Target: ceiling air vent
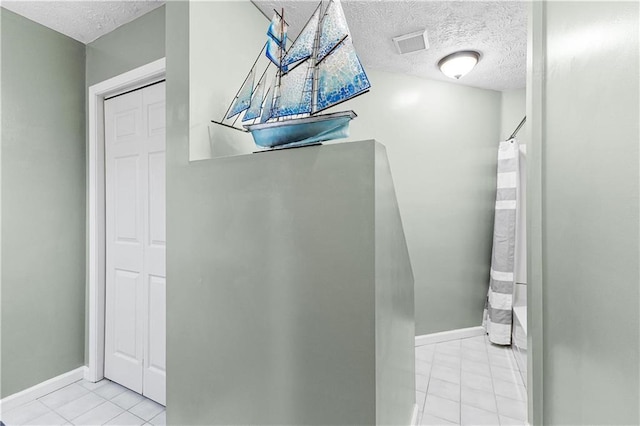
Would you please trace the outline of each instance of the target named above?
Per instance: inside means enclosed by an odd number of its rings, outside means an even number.
[[[426,30],[415,32],[395,37],[392,39],[396,47],[397,51],[401,54],[405,54],[417,51],[424,50],[428,49],[429,45]]]

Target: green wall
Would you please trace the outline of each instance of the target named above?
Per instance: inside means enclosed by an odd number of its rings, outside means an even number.
[[[415,278],[415,314],[417,335],[480,325],[488,286],[495,198],[497,148],[500,134],[501,92],[493,91],[368,69],[367,73],[372,83],[371,91],[334,110],[353,109],[359,116],[351,123],[351,136],[342,142],[375,139],[386,146]],[[250,68],[265,40],[264,32],[269,22],[258,10],[237,7],[222,14],[203,2],[194,2],[191,6],[189,57],[191,64],[189,75],[192,88],[189,99],[190,137],[190,160],[212,158],[211,136],[218,138],[219,146],[248,144],[250,153],[253,146],[249,135],[217,126],[209,128],[211,118],[222,116],[246,75],[235,67],[219,67],[220,60]],[[233,32],[233,22],[245,21],[247,30],[234,38],[235,44],[214,45],[210,41],[224,37],[223,26]],[[220,8],[235,2],[218,2]]]
[[[348,102],[347,107],[357,112],[358,117],[352,122],[350,140],[375,139],[385,145],[392,173],[415,279],[415,308],[416,336],[425,334],[480,325],[488,287],[496,184],[497,151],[500,130],[501,96],[500,92],[367,69],[372,85],[371,92]]]
[[[533,255],[529,277],[530,328],[533,372],[533,420],[535,424],[635,424],[639,423],[639,248],[639,103],[639,6],[637,2],[546,2],[533,5],[531,44],[534,57],[529,69],[532,83],[529,113],[533,115],[530,163],[530,192],[535,198],[529,203],[533,229],[530,247]]]
[[[131,22],[122,26],[86,45],[86,79],[87,87],[159,59],[165,56],[165,6],[161,6]]]
[[[2,291],[1,314],[2,361],[1,396],[7,396],[83,365],[85,305],[85,103],[84,96],[85,74],[85,48],[83,44],[3,9],[1,18],[2,92],[2,224]]]

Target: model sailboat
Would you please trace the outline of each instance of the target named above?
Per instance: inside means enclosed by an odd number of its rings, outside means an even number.
[[[320,3],[295,41],[287,48],[287,24],[282,13],[275,12],[267,32],[268,38],[266,43],[239,91],[222,119],[213,122],[251,133],[257,146],[269,148],[301,146],[348,136],[349,122],[357,116],[352,110],[321,114],[320,112],[368,91],[371,85],[356,54],[344,14],[339,0],[331,0],[324,11]],[[263,51],[270,62],[256,81],[256,68]],[[267,72],[272,63],[277,69],[272,79]],[[242,127],[235,126],[241,117]],[[267,88],[267,79],[272,83]]]

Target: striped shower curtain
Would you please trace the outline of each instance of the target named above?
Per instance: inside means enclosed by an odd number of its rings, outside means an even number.
[[[511,338],[513,295],[515,280],[515,258],[517,213],[519,193],[519,147],[516,139],[500,143],[498,152],[497,191],[495,211],[493,245],[491,261],[490,278],[490,283],[484,311],[483,324],[492,343],[503,345],[511,345]]]

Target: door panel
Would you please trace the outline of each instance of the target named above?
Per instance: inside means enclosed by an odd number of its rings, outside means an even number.
[[[106,265],[105,376],[160,403],[165,404],[165,332],[166,328],[165,299],[165,248],[166,244],[165,219],[165,84],[161,83],[105,101],[106,240]]]
[[[146,133],[145,154],[147,183],[147,201],[144,206],[145,225],[144,230],[145,280],[145,298],[147,305],[145,321],[147,325],[144,352],[143,386],[145,395],[165,405],[166,395],[165,387],[166,377],[165,354],[165,339],[166,321],[165,294],[166,290],[165,279],[166,275],[165,258],[166,247],[165,212],[166,199],[165,194],[165,83],[144,89],[144,117]]]

